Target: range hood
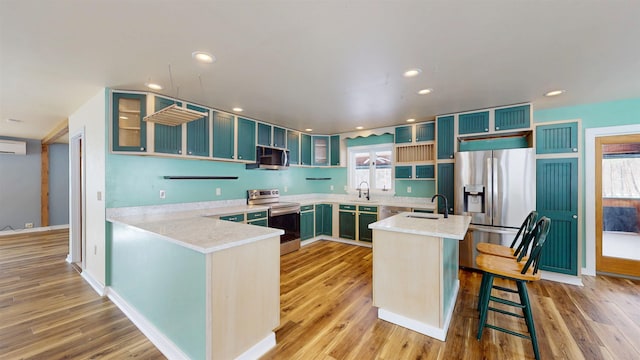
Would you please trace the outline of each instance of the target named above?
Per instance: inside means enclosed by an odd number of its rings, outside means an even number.
[[[278,170],[286,170],[289,166],[289,150],[262,146],[256,146],[256,162],[251,164],[246,164],[246,169]]]

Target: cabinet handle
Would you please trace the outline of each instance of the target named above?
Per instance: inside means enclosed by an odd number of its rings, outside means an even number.
[[[140,151],[144,151],[145,149],[146,148],[142,147],[141,146]]]
[[[178,150],[178,154],[182,154],[182,151],[180,150]]]
[[[238,156],[239,159],[243,159],[242,158],[241,154],[240,156]]]
[[[487,132],[490,130],[487,128],[485,128],[484,131]],[[499,127],[496,127],[496,129],[499,129]]]
[[[188,154],[191,155],[194,153],[191,151],[189,151]]]
[[[450,156],[449,154],[449,158],[452,159],[453,157],[452,153]]]
[[[498,126],[495,127],[496,130],[500,130],[500,127]],[[487,130],[486,130],[484,131],[489,131]]]
[[[577,219],[579,217],[575,214],[573,215],[572,216],[573,219]]]
[[[573,152],[577,152],[579,150],[577,148],[573,148],[572,150]]]
[[[232,160],[234,157],[235,159],[235,155],[231,155]]]

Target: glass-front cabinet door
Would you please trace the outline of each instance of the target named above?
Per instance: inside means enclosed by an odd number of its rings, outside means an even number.
[[[119,151],[146,152],[146,124],[142,121],[146,114],[146,96],[141,94],[113,93],[113,151]]]

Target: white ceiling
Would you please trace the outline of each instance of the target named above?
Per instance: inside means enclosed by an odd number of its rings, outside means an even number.
[[[142,90],[148,80],[165,85],[161,93],[227,111],[240,105],[245,116],[296,129],[314,128],[313,133],[335,133],[351,131],[357,126],[372,128],[404,123],[407,118],[428,119],[434,115],[530,101],[536,109],[640,97],[640,1],[561,1],[487,0],[414,1],[340,0],[308,1],[100,0],[0,0],[0,135],[40,139],[102,88]],[[218,57],[216,62],[207,66],[193,62],[192,51],[206,50]],[[418,77],[407,79],[401,73],[416,66],[424,70]],[[541,94],[556,88],[568,90],[560,97],[546,98]],[[434,88],[433,94],[423,96],[415,94],[421,88]]]

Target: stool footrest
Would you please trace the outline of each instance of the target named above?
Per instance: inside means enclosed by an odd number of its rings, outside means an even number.
[[[500,286],[494,285],[493,288],[499,290],[511,293],[518,293],[518,291],[513,289]]]
[[[523,338],[531,340],[531,337],[527,335],[520,333],[507,329],[499,327],[494,325],[488,324],[486,324],[485,327],[488,327],[493,329],[496,330]]]
[[[508,311],[505,310],[492,307],[488,307],[488,310],[500,313],[507,315],[510,315],[519,318],[524,318],[524,316]]]
[[[519,303],[514,302],[509,300],[504,299],[495,297],[494,296],[490,296],[490,300],[493,301],[507,305],[524,309],[526,306]]]

